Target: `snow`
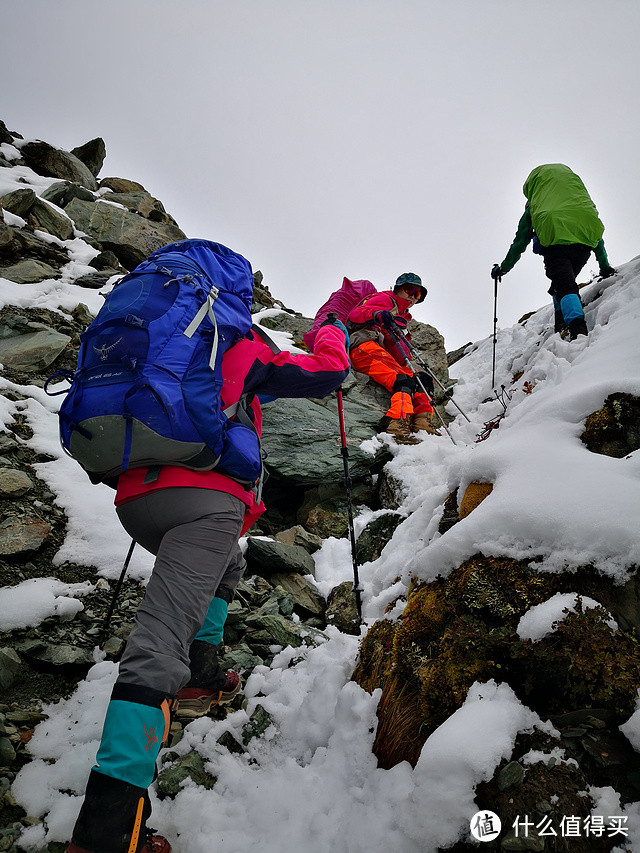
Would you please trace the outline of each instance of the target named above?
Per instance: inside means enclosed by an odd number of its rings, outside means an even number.
[[[504,411],[491,386],[492,339],[477,342],[453,368],[456,402],[470,416],[469,424],[450,403],[452,437],[426,435],[417,446],[393,447],[389,471],[403,487],[402,522],[378,559],[360,566],[365,623],[384,617],[387,606],[396,602],[387,619],[399,616],[412,576],[428,580],[446,574],[474,553],[530,560],[538,571],[565,572],[587,564],[621,584],[640,561],[640,451],[620,460],[590,453],[579,439],[587,416],[602,406],[609,393],[624,391],[640,395],[640,348],[636,345],[640,299],[640,258],[635,258],[610,279],[593,282],[582,291],[590,336],[570,343],[552,332],[552,308],[547,304],[522,324],[497,331],[496,388],[504,383],[511,396],[499,427],[483,442],[475,443],[485,424]],[[510,757],[517,734],[538,726],[553,735],[553,729],[519,701],[507,683],[473,684],[463,706],[440,726],[425,743],[415,769],[405,762],[388,771],[378,767],[372,752],[379,692],[369,695],[350,680],[360,640],[330,627],[317,647],[280,650],[270,667],[257,667],[246,683],[247,708],[218,721],[205,718],[190,723],[176,751],[198,750],[218,782],[210,792],[187,782],[174,800],[158,801],[153,794],[152,824],[170,839],[175,853],[236,853],[257,848],[267,853],[288,849],[311,853],[428,853],[468,838],[477,783],[491,778],[499,762]],[[28,747],[35,759],[19,772],[12,789],[18,803],[46,823],[26,829],[20,842],[27,852],[70,837],[97,744],[117,666],[104,660],[96,664],[71,697],[45,708],[49,718],[38,725]],[[58,444],[56,412],[60,399],[47,397],[39,387],[14,385],[0,376],[0,386],[28,399],[15,404],[0,396],[0,418],[5,425],[20,410],[34,433],[25,443],[52,458],[36,467],[68,517],[67,536],[54,562],[69,560],[97,568],[99,576],[116,578],[130,542],[114,516],[112,490],[90,484],[78,466],[63,454]],[[77,235],[64,244],[73,254],[61,280],[21,286],[0,278],[0,305],[35,306],[68,313],[82,302],[95,314],[103,303],[100,294],[74,285],[96,252]],[[1,629],[35,624],[51,615],[69,619],[89,587],[43,578],[0,591]],[[349,540],[328,539],[316,556],[316,584],[323,594],[353,575]],[[437,531],[446,497],[457,487],[460,500],[468,483],[475,480],[493,483],[493,492],[468,516],[442,535]],[[529,612],[519,625],[520,635],[535,641],[546,635],[575,603],[575,595],[557,596]],[[224,731],[239,734],[258,703],[270,713],[273,723],[263,736],[250,742],[247,755],[232,755],[216,742]],[[640,850],[640,805],[622,806],[613,789],[592,790],[597,814],[628,816],[630,843]],[[30,185],[39,195],[52,181],[18,166],[0,171],[0,194]],[[130,570],[132,576],[146,581],[152,568],[152,557],[137,547]],[[621,730],[640,751],[640,706]],[[266,330],[282,348],[295,349],[291,335]],[[354,519],[357,534],[374,515],[369,511]],[[382,441],[374,437],[364,444],[373,453]],[[271,308],[256,317],[258,322],[281,311]],[[22,221],[4,211],[5,222],[20,225]]]
[[[0,589],[0,631],[7,631],[39,625],[46,618],[54,615],[64,619],[70,619],[83,608],[83,604],[75,596],[86,595],[96,587],[88,582],[73,584],[66,584],[54,578],[39,578],[27,580],[13,587]]]
[[[529,640],[536,642],[553,632],[558,623],[564,619],[568,614],[576,611],[579,599],[583,611],[590,609],[601,607],[600,603],[586,596],[580,596],[576,593],[558,593],[550,599],[529,609],[521,618],[517,627],[517,634],[523,640]],[[614,619],[610,618],[605,621],[613,630],[617,630],[617,624]]]

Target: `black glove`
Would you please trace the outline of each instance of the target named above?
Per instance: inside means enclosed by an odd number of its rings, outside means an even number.
[[[372,318],[377,324],[381,325],[390,330],[394,328],[395,324],[394,316],[390,311],[386,310],[384,311],[378,311],[373,314]]]
[[[600,278],[607,278],[612,276],[616,274],[617,270],[610,266],[600,270]]]
[[[496,281],[501,280],[503,273],[499,264],[494,264],[494,265],[491,271],[491,277]]]
[[[429,396],[432,397],[434,393],[434,383],[432,378],[426,371],[421,371],[416,374]]]

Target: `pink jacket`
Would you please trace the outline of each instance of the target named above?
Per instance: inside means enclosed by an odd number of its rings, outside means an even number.
[[[222,400],[223,409],[233,404],[246,394],[253,396],[248,410],[259,436],[262,432],[262,415],[259,396],[271,400],[282,397],[324,397],[339,387],[348,374],[349,360],[345,348],[345,336],[339,328],[328,324],[319,330],[313,354],[295,354],[285,351],[275,354],[267,344],[250,334],[225,352],[222,364],[223,379]],[[184,487],[209,488],[233,494],[242,500],[246,506],[243,534],[265,510],[264,503],[257,504],[254,493],[218,471],[193,471],[186,468],[168,465],[162,467],[154,483],[144,483],[148,468],[136,468],[123,473],[118,480],[115,503],[119,505],[143,495],[163,488]]]
[[[349,313],[348,322],[355,325],[367,324],[366,328],[355,331],[350,337],[350,347],[358,346],[368,340],[373,341],[388,351],[400,364],[404,364],[402,353],[396,339],[383,327],[373,322],[373,314],[379,311],[390,311],[394,316],[404,318],[408,324],[412,317],[408,310],[409,301],[399,297],[390,290],[379,292],[372,296],[368,297]],[[410,340],[410,333],[404,332],[405,336]],[[404,346],[405,354],[409,355],[408,349]]]

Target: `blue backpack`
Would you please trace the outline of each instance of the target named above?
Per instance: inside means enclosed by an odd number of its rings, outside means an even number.
[[[93,482],[114,483],[117,476],[129,468],[170,464],[197,470],[219,469],[232,477],[250,485],[260,479],[262,468],[259,441],[248,417],[243,417],[236,407],[226,413],[221,410],[222,358],[226,350],[250,331],[253,274],[248,260],[220,244],[198,239],[188,239],[162,247],[115,285],[95,319],[82,335],[76,372],[63,374],[72,383],[59,412],[60,441],[65,451],[81,464]]]

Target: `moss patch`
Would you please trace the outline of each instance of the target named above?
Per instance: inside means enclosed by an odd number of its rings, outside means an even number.
[[[606,623],[606,611],[600,608],[568,614],[553,633],[536,643],[520,639],[515,629],[526,610],[551,598],[556,592],[581,591],[581,575],[539,575],[529,565],[518,561],[475,555],[445,579],[412,583],[404,612],[398,621],[382,620],[374,625],[362,641],[360,656],[353,678],[365,689],[383,688],[378,710],[379,723],[374,750],[382,767],[390,767],[405,759],[414,764],[427,737],[462,704],[474,681],[506,681],[523,702],[545,718],[577,708],[608,708],[621,722],[633,712],[640,681],[640,650],[634,629],[613,631]]]

